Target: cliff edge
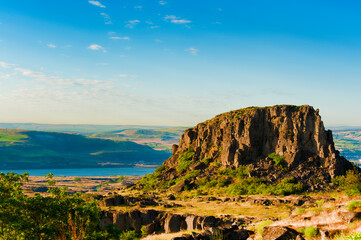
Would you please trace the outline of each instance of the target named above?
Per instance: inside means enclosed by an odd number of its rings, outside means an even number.
[[[221,114],[213,118],[185,131],[178,145],[173,145],[173,156],[166,160],[156,172],[158,182],[171,182],[168,186],[173,184],[180,185],[179,178],[184,180],[178,190],[182,190],[187,184],[191,187],[198,178],[207,177],[211,180],[212,176],[217,177],[221,171],[227,170],[232,171],[239,169],[248,170],[238,174],[249,175],[241,177],[257,178],[270,183],[277,183],[286,178],[290,179],[294,182],[302,183],[308,190],[321,189],[325,184],[330,183],[332,178],[345,174],[347,170],[354,169],[354,165],[341,156],[335,148],[331,130],[325,130],[319,111],[308,105],[298,106],[279,105],[270,107],[250,107]],[[235,181],[229,178],[227,180],[230,184]]]

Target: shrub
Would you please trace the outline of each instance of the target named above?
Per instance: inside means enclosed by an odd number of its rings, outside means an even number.
[[[232,176],[230,177],[241,179],[245,177],[248,177],[250,171],[248,167],[244,166],[241,166],[236,169],[226,169],[219,171],[219,174],[221,175]]]
[[[302,208],[298,208],[295,210],[295,214],[300,215],[304,213],[305,211],[306,210]]]
[[[255,230],[257,234],[261,235],[265,227],[266,227],[272,224],[274,222],[271,220],[264,220],[266,221],[262,221],[256,224],[255,226]]]
[[[117,180],[118,184],[119,183],[123,181],[125,177],[124,176],[120,176]]]
[[[78,182],[82,181],[83,180],[79,177],[76,177],[72,180]]]
[[[316,236],[318,232],[316,227],[312,226],[308,227],[307,226],[304,230],[304,232],[305,236],[309,238],[314,237]]]
[[[283,170],[288,171],[287,164],[286,160],[285,162],[285,157],[277,154],[276,153],[272,153],[267,156],[272,159],[276,166],[280,167]]]
[[[220,230],[214,229],[214,232],[213,230],[211,237],[210,235],[210,240],[225,240],[225,239],[222,232]]]
[[[209,165],[212,160],[212,158],[206,158],[200,161],[203,162],[206,166],[210,166]]]
[[[343,240],[361,240],[361,233],[355,233],[352,235],[340,238],[338,239]]]
[[[295,183],[292,178],[284,178],[280,183],[275,185],[273,184],[267,183],[261,179],[252,177],[250,178],[242,179],[237,183],[233,184],[228,187],[227,192],[232,195],[244,195],[267,194],[286,195],[303,192],[305,186],[301,183]]]
[[[160,165],[155,171],[156,173],[163,172],[165,170],[166,170],[167,167],[164,165]]]
[[[347,195],[350,196],[356,195],[361,193],[361,174],[356,172],[352,170],[348,170],[345,176],[339,176],[333,179],[333,182],[343,190],[344,190]]]
[[[133,240],[140,239],[140,236],[134,231],[126,231],[128,232],[124,232],[120,234],[119,240]]]
[[[199,175],[201,171],[199,170],[191,170],[193,171],[189,171],[183,178],[183,180],[187,180],[195,178]]]
[[[354,211],[356,208],[361,207],[361,202],[356,200],[348,202],[346,206],[349,211]]]
[[[177,171],[180,172],[187,169],[192,163],[192,159],[194,155],[195,152],[191,149],[188,149],[186,152],[179,156],[178,161]]]

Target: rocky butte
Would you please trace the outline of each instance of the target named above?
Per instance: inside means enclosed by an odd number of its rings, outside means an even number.
[[[276,184],[285,179],[290,182],[302,184],[303,190],[312,190],[323,189],[334,177],[345,174],[347,170],[355,169],[354,165],[341,156],[335,148],[331,130],[326,130],[319,114],[319,110],[315,110],[312,106],[305,105],[301,106],[279,105],[270,107],[250,107],[220,114],[185,131],[178,145],[173,145],[173,156],[164,162],[162,166],[157,169],[155,178],[157,187],[171,187],[176,191],[181,191],[196,188],[201,178],[210,180],[218,178],[223,171],[224,175],[228,175],[224,183],[230,185],[236,181],[234,177],[260,179],[269,184]],[[145,177],[137,187],[142,188],[147,179]],[[236,173],[240,176],[231,175],[237,170],[243,170]]]

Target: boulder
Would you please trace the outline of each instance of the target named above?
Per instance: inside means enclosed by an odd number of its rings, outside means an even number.
[[[265,227],[262,234],[262,239],[265,240],[292,240],[296,239],[297,236],[301,234],[297,232],[297,231],[293,229],[288,227],[276,226],[268,226],[270,227]]]
[[[176,214],[170,214],[166,217],[164,225],[164,229],[166,233],[171,233],[178,232],[182,230],[185,230],[187,227],[184,217]]]

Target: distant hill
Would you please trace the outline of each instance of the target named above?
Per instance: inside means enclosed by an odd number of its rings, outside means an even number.
[[[91,134],[102,132],[116,131],[120,131],[130,129],[155,129],[170,128],[165,126],[150,126],[128,125],[97,125],[75,124],[48,124],[26,123],[0,123],[0,128],[7,129],[19,129],[23,130],[44,131],[66,132],[68,133]]]
[[[163,150],[167,151],[171,154],[171,149],[173,144],[178,144],[179,141],[182,134],[187,128],[185,127],[173,127],[175,128],[153,129],[144,129],[140,128],[136,129],[130,129],[118,131],[118,130],[108,132],[98,133],[92,135],[89,137],[102,138],[116,140],[126,141],[130,141],[149,146],[156,150]]]
[[[137,164],[158,165],[171,155],[164,151],[157,151],[148,146],[141,145],[130,141],[115,141],[108,139],[90,138],[83,135],[52,132],[0,129],[0,169],[25,168],[69,168],[88,167],[111,166],[131,166]]]
[[[357,160],[361,160],[361,129],[359,129],[355,128],[355,129],[348,128],[345,130],[341,129],[337,130],[333,130],[334,141],[337,148],[341,153],[341,155],[345,156],[348,160],[357,161]]]

